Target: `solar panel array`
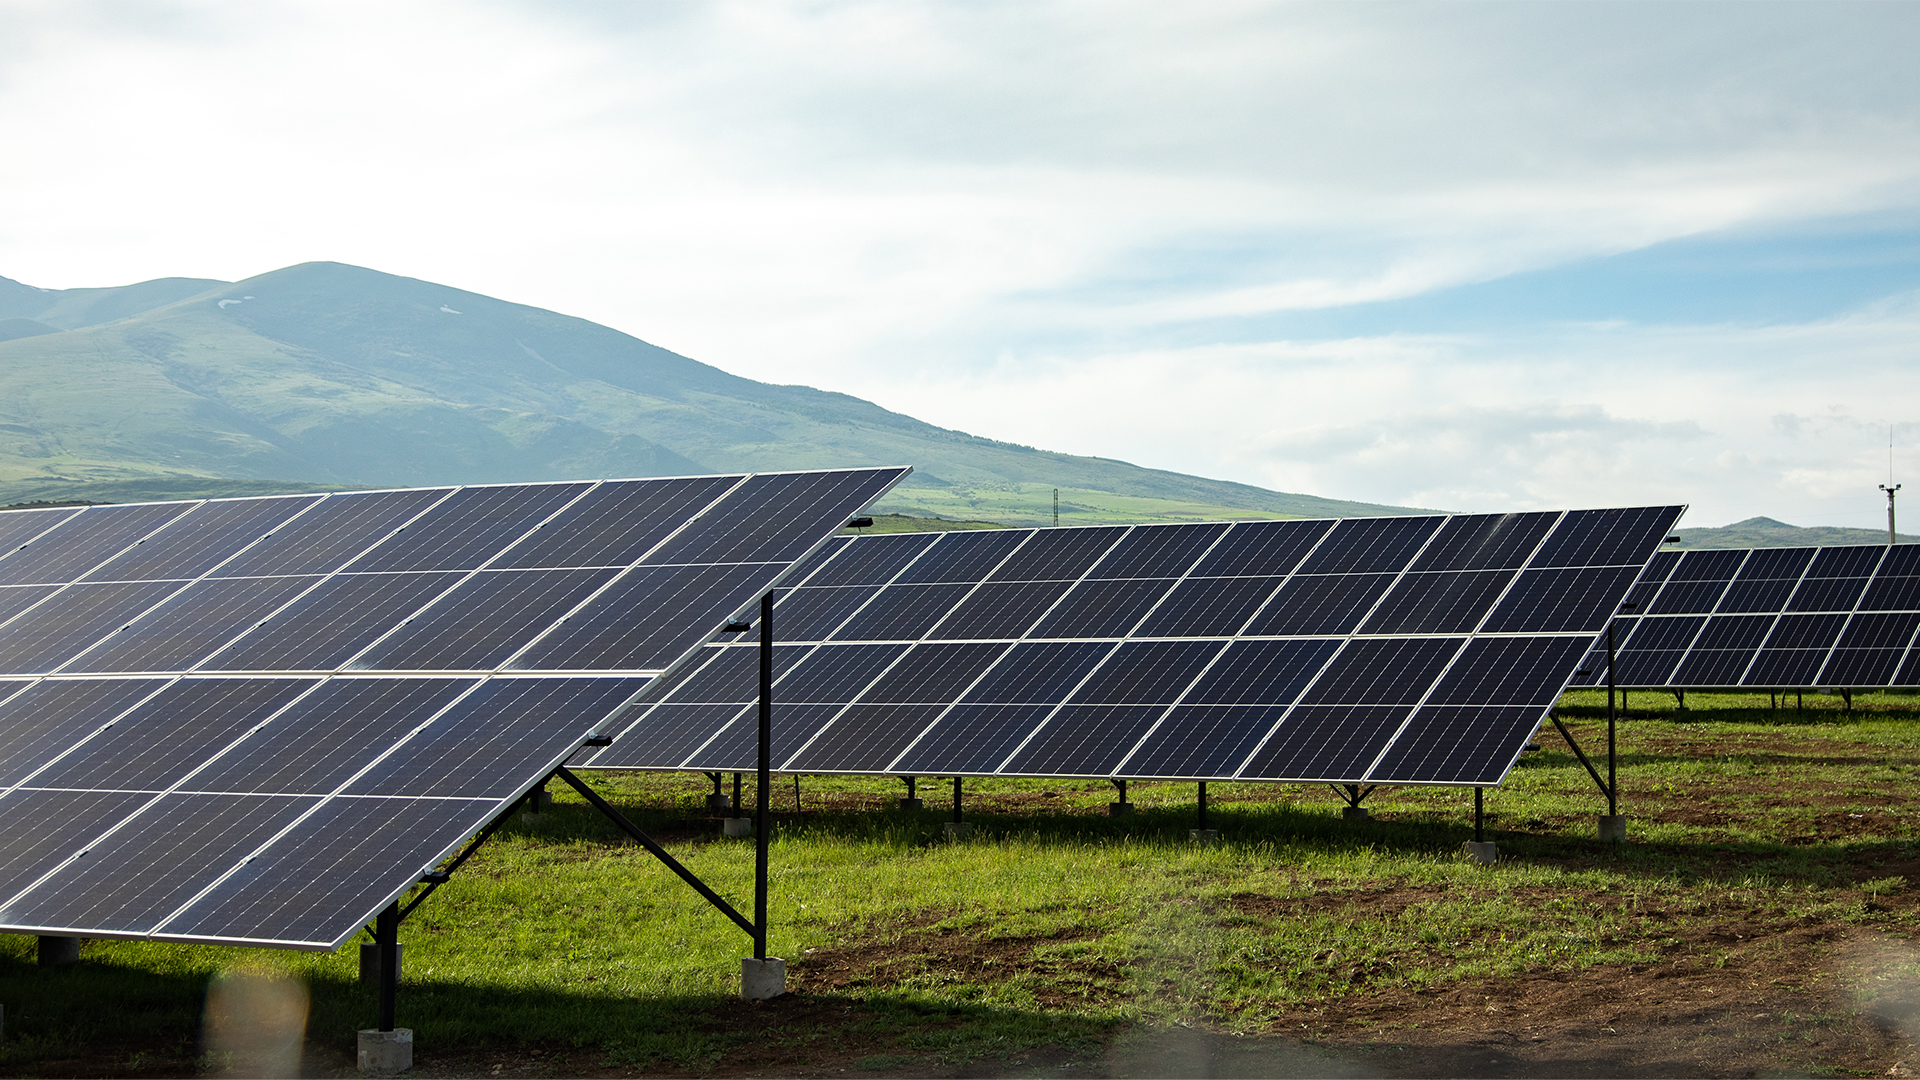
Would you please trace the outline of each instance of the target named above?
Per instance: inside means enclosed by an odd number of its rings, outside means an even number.
[[[792,772],[1485,784],[1501,779],[1681,510],[1679,506],[1611,510],[905,534],[838,540],[799,569],[776,605],[775,769]],[[745,770],[754,763],[755,647],[713,643],[701,658],[647,690],[613,746],[583,755],[581,768]]]
[[[333,948],[563,761],[657,674],[697,647],[906,470],[866,470],[426,489],[0,512],[0,816],[0,931]]]
[[[1655,556],[1627,599],[1636,614],[1623,616],[1616,627],[1616,685],[1634,688],[1721,689],[1887,688],[1920,686],[1920,657],[1912,648],[1920,620],[1920,545],[1872,545],[1805,548],[1668,551]],[[1606,685],[1606,657],[1602,641],[1583,663],[1582,685]]]

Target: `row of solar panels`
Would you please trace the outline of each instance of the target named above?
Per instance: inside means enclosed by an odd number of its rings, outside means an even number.
[[[1759,689],[1920,687],[1920,656],[1913,648],[1920,625],[1920,545],[1870,545],[1787,549],[1668,551],[1655,556],[1630,592],[1615,631],[1615,684],[1632,688]],[[1598,646],[1582,663],[1581,685],[1605,685],[1606,656]]]
[[[0,515],[0,677],[60,673],[327,671],[660,670],[696,645],[840,519],[844,502],[867,488],[872,471],[430,489],[22,511]]]
[[[778,723],[772,761],[782,771],[1481,784],[1499,783],[1681,508],[918,534],[841,540],[800,569],[775,608]],[[650,687],[616,743],[581,760],[586,768],[740,770],[754,765],[756,670],[752,648],[713,645],[702,659]]]
[[[902,468],[592,483],[515,485],[0,513],[0,595],[12,598],[0,635],[0,849],[0,931],[333,948],[572,755],[661,670],[670,668],[907,472]],[[470,669],[463,674],[420,675],[420,668]]]

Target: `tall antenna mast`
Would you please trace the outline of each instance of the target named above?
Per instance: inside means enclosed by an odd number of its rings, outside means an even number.
[[[1889,483],[1885,485],[1879,485],[1879,489],[1886,493],[1888,501],[1888,541],[1890,546],[1897,543],[1895,527],[1895,496],[1901,485],[1892,483],[1893,478],[1892,459],[1892,425],[1889,429]]]

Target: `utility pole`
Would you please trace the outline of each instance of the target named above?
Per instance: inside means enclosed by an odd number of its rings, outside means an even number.
[[[1053,527],[1059,527],[1059,490],[1056,486],[1052,492],[1053,505],[1052,507]]]
[[[1886,493],[1888,501],[1888,527],[1889,547],[1897,543],[1895,524],[1895,495],[1902,485],[1893,483],[1893,430],[1890,424],[1889,431],[1889,484],[1879,485],[1879,489]]]

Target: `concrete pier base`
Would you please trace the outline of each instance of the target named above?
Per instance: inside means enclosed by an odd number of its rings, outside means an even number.
[[[905,811],[919,811],[924,809],[924,800],[917,798],[902,798],[898,800],[898,809]]]
[[[380,984],[379,948],[377,944],[364,942],[359,947],[359,982],[364,986],[377,989]],[[396,976],[402,966],[405,947],[404,943],[396,945]]]
[[[1483,842],[1468,841],[1463,843],[1461,855],[1469,861],[1478,864],[1491,865],[1497,861],[1496,843],[1491,841]]]
[[[358,1067],[360,1072],[370,1075],[393,1075],[411,1068],[413,1061],[413,1033],[411,1029],[399,1028],[391,1031],[363,1030],[358,1031]]]
[[[745,817],[728,817],[722,819],[722,834],[729,838],[750,838],[754,836],[754,819]]]
[[[970,838],[972,827],[972,822],[945,822],[944,827],[945,835],[952,840],[965,840]]]
[[[1370,820],[1370,810],[1364,807],[1352,806],[1342,808],[1342,819],[1349,822],[1364,821]]]
[[[1198,844],[1212,844],[1218,841],[1220,831],[1213,829],[1203,829],[1195,828],[1189,830],[1190,840]]]
[[[76,937],[52,936],[42,935],[37,938],[37,964],[43,967],[63,966],[78,963],[80,939]]]
[[[1133,803],[1128,802],[1109,803],[1108,812],[1110,816],[1118,817],[1132,814],[1135,808]]]
[[[770,957],[764,960],[746,958],[741,961],[741,997],[746,1000],[769,1000],[785,993],[785,967],[783,959]]]
[[[1627,840],[1627,817],[1623,815],[1596,815],[1597,833],[1599,841],[1623,843]]]

